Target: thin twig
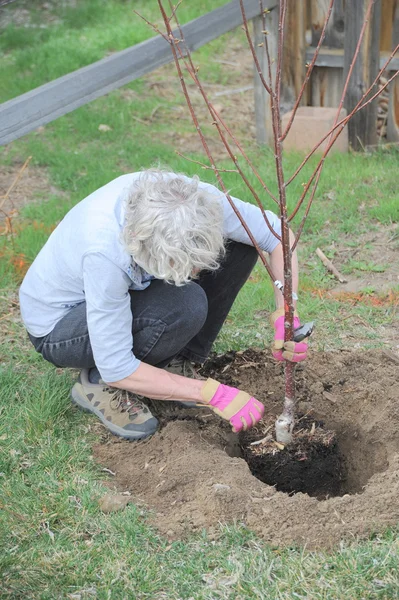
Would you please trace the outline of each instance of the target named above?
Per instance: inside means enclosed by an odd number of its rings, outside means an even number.
[[[359,55],[368,22],[375,0],[370,0],[368,6],[355,51],[346,79],[333,126],[337,125],[339,117],[345,98],[351,76],[357,59]],[[324,165],[325,159],[328,153],[340,132],[334,136],[333,131],[332,130],[327,147],[314,173],[315,175],[315,180],[305,213],[295,237],[293,248],[295,248],[300,238],[303,228],[311,207],[318,185]],[[304,198],[298,202],[296,211],[302,203]],[[367,96],[368,92],[362,97],[364,98]]]
[[[377,82],[383,72],[387,67],[399,50],[399,43],[389,57],[381,69],[374,81],[364,95],[359,101],[351,113],[338,122],[326,133],[305,158],[290,178],[285,182],[287,187],[296,177],[311,157],[331,134],[334,131],[338,128],[340,128],[340,132],[356,112],[363,109],[382,93],[399,74],[397,70],[380,89],[370,98],[364,102],[365,99]],[[297,210],[296,208],[290,217],[289,221],[296,215]]]
[[[176,48],[187,70],[200,92],[216,127],[223,144],[231,159],[242,178],[244,182],[256,201],[261,212],[264,220],[271,233],[279,240],[282,238],[273,229],[258,195],[241,168],[236,157],[233,152],[220,126],[221,118],[209,100],[207,95],[197,75],[197,71],[192,61],[190,51],[186,44],[182,30],[176,16],[175,17],[176,23],[180,33],[181,37],[180,41],[184,44],[187,58],[190,64],[188,65],[180,46]],[[243,155],[246,159],[249,166],[253,165],[242,151]],[[270,275],[269,266],[264,263]],[[264,183],[264,189],[268,190]],[[262,260],[264,259],[262,253]]]
[[[229,193],[219,172],[201,128],[196,114],[192,104],[181,68],[177,52],[175,39],[164,8],[162,0],[158,0],[158,4],[168,33],[168,42],[170,45],[181,85],[193,122],[200,137],[203,147],[211,165],[214,169],[215,175],[229,203],[257,251],[267,271],[274,281],[275,279],[272,271],[257,242],[233,201]]]
[[[331,273],[342,283],[346,283],[347,281],[343,275],[339,272],[333,264],[325,255],[320,248],[317,248],[316,251],[317,256],[319,257],[322,262]]]
[[[275,203],[279,204],[277,199],[268,188],[263,181],[258,172],[255,168],[242,147],[233,133],[229,128],[226,123],[218,113],[217,117],[220,122],[229,135],[233,140],[239,150],[254,174],[263,188],[268,194]]]
[[[176,154],[182,158],[188,161],[198,165],[203,169],[205,169],[215,171],[214,167],[212,167],[201,162],[196,160],[192,159],[178,151],[175,151]],[[235,169],[224,169],[218,168],[219,173],[220,172],[224,172],[237,173],[239,172]]]
[[[298,108],[302,98],[305,88],[309,80],[313,70],[315,64],[319,54],[320,49],[324,41],[325,37],[326,30],[329,22],[335,0],[330,0],[330,3],[325,21],[320,37],[319,41],[316,48],[311,62],[308,66],[304,81],[294,106],[291,112],[291,115],[286,127],[281,137],[281,141],[284,141],[289,132],[295,117]]]
[[[249,30],[243,0],[240,0],[240,6],[243,18],[244,30],[247,38],[248,44],[250,48],[256,68],[257,72],[264,87],[269,94],[271,94],[271,87],[267,84],[265,80],[257,57],[252,39]]]
[[[13,313],[11,310],[10,312],[5,315],[4,314],[1,318],[0,316],[0,321],[1,321],[13,315]]]
[[[281,92],[282,70],[283,55],[284,43],[284,33],[287,10],[287,0],[280,0],[279,4],[280,8],[279,24],[278,28],[279,32],[278,55],[277,56],[276,83],[275,87],[277,106],[280,112],[281,100]],[[279,139],[281,136],[281,118],[279,121]]]
[[[25,162],[18,172],[12,183],[9,187],[5,194],[6,195],[1,196],[0,206],[0,210],[2,208],[7,199],[8,199],[11,192],[14,188],[20,179],[23,173],[27,167],[33,156],[29,156],[26,160]]]

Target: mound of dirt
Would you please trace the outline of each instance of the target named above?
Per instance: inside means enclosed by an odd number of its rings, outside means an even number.
[[[342,539],[364,536],[399,522],[399,389],[398,366],[382,352],[355,352],[341,351],[315,355],[308,360],[305,367],[297,372],[299,410],[325,423],[326,428],[335,431],[340,451],[345,461],[345,479],[340,483],[338,495],[321,500],[302,493],[291,495],[281,492],[254,477],[242,456],[241,439],[230,431],[226,424],[205,409],[183,409],[173,403],[157,403],[154,409],[161,421],[161,429],[150,439],[135,444],[109,436],[94,448],[95,457],[103,465],[116,473],[113,482],[121,489],[129,490],[136,501],[149,508],[153,524],[172,539],[205,528],[213,535],[217,534],[219,522],[240,523],[253,530],[272,545],[306,544],[308,548],[331,547]],[[251,392],[265,404],[267,414],[277,416],[281,410],[284,383],[281,366],[273,363],[266,352],[248,350],[213,358],[202,373]]]

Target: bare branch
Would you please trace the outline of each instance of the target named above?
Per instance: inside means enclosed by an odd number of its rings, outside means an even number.
[[[328,25],[333,8],[335,0],[330,0],[330,4],[328,10],[325,22],[322,30],[321,35],[316,48],[311,62],[308,66],[305,78],[300,91],[297,99],[294,106],[288,123],[281,137],[281,141],[284,141],[289,132],[296,114],[298,108],[303,96],[304,91],[312,73],[315,64],[319,54],[320,49],[324,41],[327,27]]]
[[[234,203],[227,189],[216,165],[198,120],[190,98],[181,68],[176,47],[175,39],[163,5],[162,0],[158,0],[158,4],[164,21],[171,47],[175,64],[184,95],[194,124],[199,135],[206,154],[214,171],[218,181],[226,197],[252,243],[256,249],[265,267],[274,282],[275,278],[273,273],[256,240]]]
[[[341,126],[341,130],[357,111],[361,110],[379,96],[399,74],[397,70],[382,87],[372,97],[362,104],[361,104],[374,87],[389,64],[399,50],[399,44],[398,44],[378,74],[373,83],[349,115],[344,118],[333,126],[323,137],[305,158],[300,165],[286,183],[286,187],[293,181],[311,157],[331,134],[336,129]],[[292,214],[290,220],[296,215]]]
[[[229,128],[226,123],[219,114],[217,114],[213,107],[212,103],[211,105],[218,119],[224,128],[232,139],[243,156],[246,160],[251,169],[261,185],[275,203],[280,204],[276,198],[268,188],[263,181],[258,172],[255,168],[242,147],[233,133]]]
[[[280,9],[279,24],[279,35],[278,52],[277,61],[276,82],[275,89],[276,93],[276,97],[278,110],[280,110],[281,90],[282,65],[283,61],[284,35],[285,24],[287,11],[287,0],[280,0],[279,5]],[[281,121],[279,124],[279,138],[281,135]]]
[[[184,64],[188,72],[192,78],[200,92],[216,127],[218,131],[219,136],[222,141],[225,148],[244,182],[256,201],[261,212],[264,220],[271,233],[279,240],[282,238],[273,229],[260,199],[258,195],[241,168],[236,157],[232,151],[230,146],[220,126],[221,119],[209,100],[201,82],[198,77],[197,70],[192,62],[191,53],[185,42],[184,36],[181,28],[176,16],[174,16],[181,36],[181,41],[185,47],[186,57],[184,56],[180,46],[177,49]],[[241,152],[254,172],[256,172],[251,162],[244,152]],[[264,188],[274,200],[275,199],[262,180],[260,180]],[[187,65],[186,56],[189,62]]]
[[[334,126],[338,121],[339,117],[346,95],[348,87],[353,71],[356,62],[360,52],[361,47],[371,13],[374,4],[376,0],[370,0],[367,8],[363,25],[361,30],[358,41],[352,61],[347,75],[342,94],[340,102],[338,107],[335,121]]]
[[[243,0],[240,0],[240,5],[243,18],[243,23],[244,29],[250,49],[253,57],[254,63],[256,67],[257,72],[264,87],[269,94],[271,94],[271,87],[266,82],[263,75],[255,50],[251,36],[249,31],[248,22],[246,16]]]
[[[205,164],[199,161],[192,159],[178,151],[175,151],[176,154],[186,160],[195,164],[199,165],[203,169],[215,171],[215,168]],[[238,171],[235,169],[226,169],[218,168],[219,173],[224,172],[237,173],[238,175]]]
[[[140,18],[152,29],[158,34],[165,39],[166,42],[170,44],[171,43],[169,37],[158,28],[158,26],[152,23],[148,20],[145,17],[135,10],[132,11]]]

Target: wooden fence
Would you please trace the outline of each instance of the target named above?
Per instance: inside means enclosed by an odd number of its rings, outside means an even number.
[[[8,143],[78,108],[140,77],[173,60],[169,45],[160,35],[143,42],[48,83],[0,105],[0,146]],[[191,51],[195,50],[212,40],[242,24],[242,16],[238,0],[233,1],[200,17],[183,26],[184,36]],[[244,0],[244,5],[248,20],[260,15],[259,0]],[[278,0],[265,0],[264,6],[271,9],[276,6]]]
[[[0,105],[0,145],[6,144],[96,99],[148,73],[172,60],[172,54],[168,44],[161,36],[157,36],[48,83]],[[326,45],[320,53],[303,103],[315,106],[338,106],[343,76],[348,69],[363,19],[368,0],[336,0],[327,33]],[[289,0],[283,67],[283,111],[291,108],[302,84],[307,62],[313,57],[329,2],[325,0]],[[347,108],[353,107],[364,89],[399,38],[399,0],[376,0],[373,16],[369,23],[366,38],[348,91]],[[242,24],[239,0],[232,1],[182,26],[188,48],[194,50]],[[255,74],[254,81],[257,142],[270,144],[271,136],[269,99],[261,84],[259,76]],[[369,145],[375,137],[376,103],[373,103],[350,128],[350,141],[353,147]],[[259,0],[243,0],[247,19],[253,21],[254,38],[259,60],[266,74],[265,53],[261,46],[263,25]],[[388,139],[399,141],[399,81],[391,87],[388,120]],[[271,11],[266,16],[272,55],[277,43],[278,17],[278,0],[263,0],[263,7]],[[390,71],[399,70],[399,56],[390,65]]]

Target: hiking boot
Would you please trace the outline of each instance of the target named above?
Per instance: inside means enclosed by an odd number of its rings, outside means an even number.
[[[201,379],[201,378],[191,361],[181,356],[176,356],[164,369],[168,371],[175,374],[193,379]]]
[[[158,428],[159,422],[151,413],[149,409],[142,401],[142,397],[122,389],[109,387],[103,381],[97,384],[89,382],[88,369],[83,369],[80,373],[77,381],[73,387],[71,393],[72,401],[84,410],[95,414],[113,434],[129,440],[139,440],[153,435]]]
[[[169,372],[192,379],[202,379],[195,368],[193,363],[189,360],[181,356],[177,356],[163,369]],[[177,400],[178,404],[179,404],[183,407],[187,408],[206,407],[206,405],[194,402],[189,401]]]

